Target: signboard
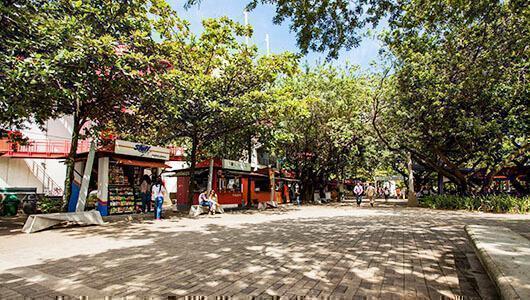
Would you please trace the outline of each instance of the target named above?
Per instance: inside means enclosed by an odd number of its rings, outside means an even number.
[[[140,143],[131,142],[120,140],[115,140],[115,153],[118,154],[128,155],[132,156],[150,158],[152,159],[169,160],[170,156],[170,149],[142,144]]]
[[[250,172],[251,170],[251,164],[247,162],[243,162],[230,160],[223,159],[222,162],[222,167],[223,169],[241,171],[245,171]]]

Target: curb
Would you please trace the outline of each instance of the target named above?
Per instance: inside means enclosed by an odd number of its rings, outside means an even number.
[[[510,276],[504,273],[501,267],[488,252],[486,248],[488,241],[481,241],[476,231],[488,228],[488,230],[494,230],[499,233],[503,231],[507,233],[516,234],[508,228],[502,227],[493,227],[474,225],[465,225],[465,231],[481,263],[485,269],[488,275],[495,285],[502,299],[523,299],[511,282]]]

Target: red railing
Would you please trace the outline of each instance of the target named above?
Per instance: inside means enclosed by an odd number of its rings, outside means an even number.
[[[67,156],[70,150],[71,142],[66,140],[30,140],[27,145],[22,145],[10,142],[4,139],[0,141],[0,154],[8,157],[31,158],[58,158]],[[78,145],[77,153],[85,152],[89,151],[90,143],[89,141],[84,140],[79,142]]]
[[[66,157],[70,150],[71,142],[66,140],[30,140],[27,145],[21,145],[14,143],[12,143],[5,139],[0,139],[0,155],[6,157],[29,158],[59,158]],[[183,147],[175,146],[169,146],[170,152],[170,156],[172,160],[179,160],[184,159],[185,154],[185,150]],[[86,140],[81,140],[78,145],[77,153],[88,152],[90,147],[90,142]]]

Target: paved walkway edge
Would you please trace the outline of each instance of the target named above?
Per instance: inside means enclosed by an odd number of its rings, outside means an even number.
[[[489,276],[496,286],[502,299],[529,299],[528,277],[519,278],[521,274],[527,274],[529,270],[515,258],[519,249],[528,249],[530,242],[525,238],[509,229],[504,227],[473,225],[466,225],[465,230],[473,246],[478,257]],[[522,256],[528,256],[528,254],[523,253]]]

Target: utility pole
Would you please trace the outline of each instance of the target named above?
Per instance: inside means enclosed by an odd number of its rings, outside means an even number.
[[[266,47],[267,55],[268,57],[270,54],[270,50],[269,39],[269,35],[270,34],[266,33],[265,38]]]
[[[248,26],[248,12],[246,9],[243,11],[244,17],[244,22],[245,26]],[[247,36],[245,36],[245,40],[247,48],[249,45],[249,37]]]
[[[253,150],[252,139],[252,135],[249,131],[248,140],[248,149],[247,147],[248,155],[248,162],[250,165],[252,171],[252,154]],[[251,200],[252,195],[251,188],[251,178],[249,175],[247,182],[247,201],[246,206],[247,208],[251,208],[252,204],[252,198]]]

